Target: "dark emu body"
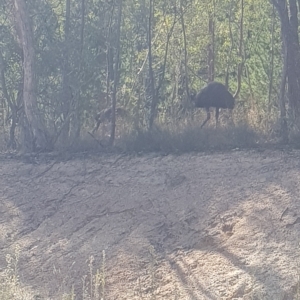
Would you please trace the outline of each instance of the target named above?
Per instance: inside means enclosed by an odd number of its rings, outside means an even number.
[[[196,106],[194,107],[205,108],[206,112],[207,112],[207,116],[206,120],[202,123],[201,128],[209,121],[210,117],[210,107],[216,107],[216,126],[218,126],[219,110],[220,108],[229,109],[233,109],[235,105],[235,100],[231,93],[227,89],[222,83],[216,82],[210,82],[207,86],[202,89],[198,94],[192,97],[192,100]]]

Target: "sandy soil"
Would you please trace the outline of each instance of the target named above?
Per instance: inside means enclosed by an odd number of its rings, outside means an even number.
[[[13,159],[1,159],[0,168],[0,269],[6,266],[5,255],[14,251],[17,244],[21,250],[19,265],[20,280],[46,299],[57,299],[74,284],[78,299],[82,299],[82,276],[89,273],[89,256],[94,256],[94,271],[103,267],[103,252],[105,256],[104,271],[100,271],[100,275],[105,275],[105,299],[296,299],[300,257],[300,151],[266,151],[234,151],[225,153],[174,155],[163,156],[149,155],[132,157],[122,156],[81,157],[76,159],[62,161],[35,159],[31,163]]]

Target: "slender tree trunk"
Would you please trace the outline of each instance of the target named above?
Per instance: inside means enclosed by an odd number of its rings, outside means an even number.
[[[293,112],[295,118],[298,118],[300,114],[300,69],[299,71],[300,65],[300,52],[298,30],[298,9],[297,5],[296,0],[289,0],[289,10],[290,26],[288,34],[289,44],[287,45],[288,49],[288,74],[291,73],[291,76],[288,75],[288,85],[289,97],[292,101]]]
[[[0,52],[0,83],[2,88],[2,92],[5,99],[11,111],[11,119],[10,134],[10,138],[8,144],[8,148],[16,149],[15,128],[16,130],[17,122],[17,115],[18,109],[17,105],[18,101],[13,101],[8,92],[6,82],[5,73],[5,69],[4,60],[1,51]],[[23,86],[21,86],[18,93],[18,97],[22,94],[23,88]],[[3,123],[5,118],[3,113],[2,117],[3,119]]]
[[[42,121],[38,108],[36,94],[36,87],[34,67],[35,57],[33,41],[33,35],[26,6],[25,0],[14,0],[15,13],[18,30],[20,34],[19,38],[22,44],[24,58],[23,59],[23,74],[24,78],[23,95],[24,107],[26,122],[28,126],[23,126],[24,138],[22,147],[24,152],[41,151],[49,150],[50,146],[49,140],[44,123]]]
[[[180,18],[182,30],[183,38],[184,59],[184,69],[185,77],[184,75],[185,81],[185,87],[186,91],[187,99],[190,99],[189,84],[188,65],[187,45],[186,32],[184,18],[184,14],[183,9],[182,0],[180,0]]]
[[[165,77],[166,69],[168,54],[170,43],[170,39],[173,33],[177,18],[176,8],[175,6],[175,10],[173,22],[171,26],[170,30],[168,30],[167,35],[166,46],[164,52],[164,54],[163,63],[161,67],[161,71],[159,75],[158,83],[156,89],[156,97],[159,98],[160,92],[160,90],[164,82]],[[166,18],[165,21],[167,24]],[[189,96],[189,91],[188,94]],[[166,113],[165,116],[167,115]]]
[[[148,53],[149,73],[150,88],[151,94],[151,106],[150,111],[149,126],[149,130],[151,130],[153,126],[154,121],[156,114],[157,103],[157,99],[155,91],[155,87],[154,76],[153,67],[152,46],[152,29],[153,25],[154,7],[154,0],[149,0],[149,9],[148,30]]]
[[[236,98],[239,94],[241,87],[241,82],[242,72],[244,64],[243,49],[243,34],[244,16],[244,0],[241,0],[241,12],[240,23],[239,42],[239,52],[238,52],[240,60],[241,60],[238,65],[237,76],[237,89],[233,97]]]
[[[299,118],[300,108],[300,52],[298,32],[298,16],[297,18],[298,10],[296,0],[289,0],[288,3],[284,0],[272,0],[272,2],[276,8],[280,17],[282,38],[284,45],[286,48],[286,66],[287,70],[286,72],[288,93],[289,105],[292,114],[294,119]]]
[[[111,123],[110,145],[113,145],[115,139],[116,119],[115,115],[116,109],[116,103],[117,89],[119,84],[120,74],[120,51],[121,53],[120,44],[121,27],[122,15],[122,11],[123,1],[119,0],[118,15],[117,23],[116,42],[115,48],[116,50],[115,64],[113,65],[115,66],[114,71],[114,81],[111,108],[112,106]]]
[[[286,144],[288,143],[288,138],[289,140],[288,133],[287,119],[286,106],[285,99],[286,89],[287,69],[288,60],[287,59],[287,48],[284,42],[282,43],[283,61],[283,66],[281,79],[280,92],[279,104],[280,108],[280,114],[281,134],[282,142]]]
[[[82,109],[80,106],[81,90],[80,85],[79,85],[74,96],[74,108],[75,112],[74,115],[72,119],[72,127],[74,131],[73,140],[73,142],[77,140],[79,138],[81,129],[81,113]],[[79,73],[78,80],[80,83],[82,82],[83,72],[84,57],[83,53],[84,45],[84,39],[85,17],[85,0],[81,0],[81,14],[80,35],[80,43],[79,58],[78,75]]]
[[[85,0],[81,0],[81,19],[80,36],[80,59],[81,57],[80,64],[80,69],[82,69],[83,59],[83,55],[84,41],[84,37],[85,19]]]
[[[271,109],[271,101],[273,85],[274,61],[274,41],[275,23],[275,8],[273,3],[272,8],[272,17],[271,36],[271,52],[270,67],[269,82],[268,101],[268,113],[270,117]]]
[[[234,46],[234,42],[232,30],[231,18],[232,14],[232,4],[233,0],[231,0],[230,3],[229,14],[228,19],[228,23],[230,38],[231,44],[227,61],[227,65],[225,77],[225,85],[228,90],[229,82],[229,71],[231,63],[231,59],[232,53]]]
[[[115,7],[114,1],[112,4],[110,16],[108,25],[107,38],[106,36],[107,41],[106,60],[107,65],[106,84],[106,104],[109,105],[112,93],[112,83],[114,79],[113,58],[114,56],[113,51],[112,40],[113,20],[113,19]]]
[[[62,76],[62,99],[61,97],[62,105],[62,111],[64,124],[62,125],[63,127],[61,131],[61,138],[60,136],[61,143],[67,143],[69,139],[70,123],[69,112],[70,114],[70,104],[72,96],[69,79],[70,68],[69,65],[69,50],[70,44],[69,46],[70,24],[70,0],[66,0],[65,13],[64,39],[63,57]]]
[[[210,41],[208,45],[208,82],[214,81],[215,74],[215,0],[213,0],[213,10],[210,14],[209,19],[209,33]]]

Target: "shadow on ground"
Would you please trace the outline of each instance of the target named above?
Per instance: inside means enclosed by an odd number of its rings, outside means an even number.
[[[2,160],[0,168],[1,179],[0,224],[0,267],[5,267],[5,253],[12,253],[17,244],[21,249],[19,268],[21,281],[45,297],[56,299],[65,291],[70,291],[73,283],[78,294],[82,285],[82,276],[89,273],[89,256],[94,256],[94,268],[101,268],[105,252],[106,299],[140,299],[154,296],[158,299],[293,299],[297,285],[297,264],[299,260],[299,229],[300,211],[299,203],[300,151],[287,152],[266,150],[262,152],[252,151],[231,152],[208,155],[192,154],[177,156],[160,156],[150,155],[138,157],[120,156],[84,157],[65,162],[53,161],[30,164],[13,160]]]

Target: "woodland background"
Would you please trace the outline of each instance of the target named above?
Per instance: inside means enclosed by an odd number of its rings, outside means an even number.
[[[299,139],[300,59],[298,12],[300,1],[292,0],[172,0],[168,1],[154,0],[83,0],[71,1],[3,0],[0,12],[0,126],[2,150],[17,149],[26,152],[52,150],[58,148],[87,149],[94,146],[102,148],[114,144],[127,149],[140,150],[196,150],[205,147],[254,145],[262,141],[295,142]],[[236,106],[234,112],[234,126],[226,126],[226,121],[218,131],[212,126],[200,131],[201,118],[199,110],[193,109],[189,100],[191,93],[199,90],[208,82],[213,80],[223,82],[236,97]],[[107,119],[111,119],[106,133],[91,133],[96,123],[95,118],[97,114],[103,123]],[[125,114],[121,117],[114,113],[116,107],[120,107]],[[106,113],[109,107],[113,107],[111,116]]]

